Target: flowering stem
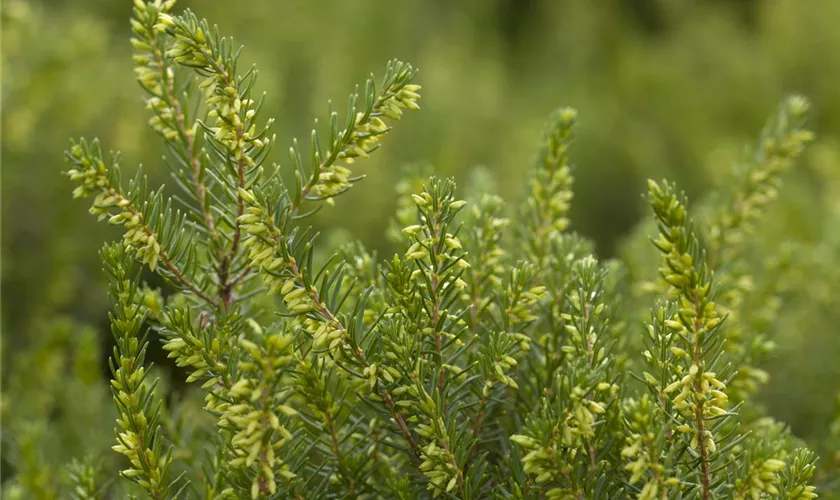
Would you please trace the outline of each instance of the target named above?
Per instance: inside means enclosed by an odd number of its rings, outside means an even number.
[[[695,417],[697,428],[697,435],[698,445],[701,462],[702,484],[702,496],[703,500],[709,500],[711,497],[711,484],[709,456],[708,450],[706,445],[705,426],[705,413],[702,384],[702,373],[698,373],[698,375],[694,382],[695,394],[702,395],[695,403]],[[693,335],[695,342],[695,346],[693,354],[694,363],[699,368],[702,362],[702,342],[701,331],[703,327],[702,319],[699,316],[693,323]],[[702,311],[702,304],[700,299],[695,292],[693,299],[695,310]]]
[[[159,260],[182,285],[210,305],[215,307],[218,306],[218,302],[206,294],[194,283],[173,263],[165,250],[161,248],[158,253]],[[133,203],[119,193],[113,187],[107,187],[102,190],[119,201],[118,205],[135,216],[142,218],[142,215]],[[142,226],[144,232],[151,237],[155,236],[154,230],[144,223]]]

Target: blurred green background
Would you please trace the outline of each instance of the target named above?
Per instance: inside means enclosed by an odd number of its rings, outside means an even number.
[[[773,378],[762,397],[773,415],[789,422],[800,436],[816,440],[825,435],[840,381],[839,305],[837,216],[832,203],[840,189],[824,179],[834,179],[839,151],[832,141],[840,136],[840,3],[835,0],[699,0],[683,2],[660,0],[415,0],[354,2],[341,0],[206,0],[179,3],[192,8],[247,47],[242,62],[260,67],[259,89],[266,91],[268,116],[275,116],[280,145],[308,135],[314,117],[325,117],[329,99],[343,111],[348,93],[372,72],[380,76],[388,58],[399,57],[421,69],[417,80],[423,87],[422,111],[406,116],[376,155],[359,167],[369,176],[338,205],[319,214],[318,225],[338,225],[387,254],[384,230],[396,204],[394,186],[406,163],[429,162],[437,172],[464,181],[475,166],[486,166],[505,198],[514,200],[522,193],[544,120],[553,108],[567,104],[580,110],[580,125],[572,156],[576,169],[573,228],[595,240],[601,256],[621,254],[622,243],[646,212],[641,196],[647,177],[670,177],[696,199],[723,177],[786,93],[799,92],[813,99],[815,114],[812,124],[820,141],[793,175],[762,236],[768,247],[791,241],[800,245],[800,293],[793,294],[777,327],[779,354],[769,370]],[[168,180],[161,144],[147,126],[141,91],[133,79],[128,22],[132,2],[107,0],[4,0],[2,8],[2,368],[4,394],[42,388],[74,370],[87,398],[105,398],[105,389],[93,383],[108,372],[99,359],[108,354],[107,299],[96,250],[113,234],[86,213],[86,202],[70,200],[71,183],[61,176],[64,150],[70,137],[100,137],[106,149],[121,150],[126,168],[143,163],[155,182]],[[62,403],[57,393],[49,402],[26,401],[12,407],[4,396],[3,417],[21,418],[47,411],[79,412],[82,420],[108,417],[85,415],[85,399]],[[101,352],[81,361],[77,353],[89,353],[98,345]],[[83,438],[62,437],[68,450]],[[274,160],[285,164],[284,148],[277,147]]]

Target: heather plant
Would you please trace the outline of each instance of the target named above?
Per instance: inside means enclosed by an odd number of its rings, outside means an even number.
[[[105,155],[98,141],[74,141],[66,154],[75,197],[92,199],[90,213],[122,230],[121,240],[104,246],[100,254],[110,285],[110,323],[115,345],[109,364],[115,423],[112,447],[120,477],[99,457],[80,458],[66,466],[64,485],[45,477],[37,456],[25,456],[10,494],[22,498],[141,496],[156,498],[700,498],[816,498],[816,457],[781,424],[768,417],[751,397],[771,376],[758,365],[772,345],[767,336],[782,294],[771,273],[759,275],[748,243],[755,223],[778,192],[782,177],[813,138],[805,123],[810,103],[798,95],[783,102],[729,189],[694,208],[670,181],[649,182],[650,229],[641,271],[619,261],[599,261],[590,241],[568,230],[574,176],[568,156],[578,116],[573,108],[558,109],[547,122],[523,201],[512,210],[481,181],[464,200],[451,178],[412,176],[398,186],[401,200],[388,235],[401,250],[384,260],[354,241],[330,249],[308,226],[309,216],[333,205],[364,176],[363,164],[405,114],[419,108],[420,91],[414,67],[396,60],[350,95],[345,116],[331,110],[325,127],[317,122],[307,143],[294,142],[283,165],[273,164],[272,119],[262,117],[263,97],[255,94],[256,69],[240,67],[240,48],[190,11],[175,14],[173,1],[136,1],[131,23],[137,80],[145,93],[150,125],[164,143],[178,194],[149,186],[142,171],[125,183],[118,155]],[[158,343],[191,387],[184,399],[172,398],[165,379],[147,358]],[[163,291],[148,284],[152,275],[164,280]]]

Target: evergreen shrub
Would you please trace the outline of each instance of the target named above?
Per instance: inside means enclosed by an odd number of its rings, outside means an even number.
[[[330,112],[327,124],[316,124],[308,141],[294,142],[282,167],[274,162],[272,119],[261,116],[263,97],[255,94],[256,69],[239,67],[240,48],[190,11],[173,14],[174,0],[136,1],[131,25],[137,79],[145,93],[150,125],[166,144],[177,195],[149,185],[141,170],[131,180],[122,179],[118,155],[106,155],[97,140],[73,142],[66,155],[76,198],[92,198],[91,214],[122,229],[122,241],[106,244],[100,255],[112,288],[110,324],[116,345],[110,357],[110,388],[115,412],[114,456],[81,458],[60,471],[40,468],[37,454],[27,453],[26,436],[38,436],[38,427],[20,429],[15,481],[4,490],[12,498],[277,498],[758,499],[807,499],[836,494],[836,459],[817,456],[756,402],[756,393],[774,376],[763,361],[774,346],[770,333],[784,297],[783,260],[753,252],[754,229],[778,194],[783,177],[814,137],[806,125],[810,103],[800,95],[787,98],[769,121],[749,156],[721,190],[691,206],[674,183],[649,181],[647,197],[652,217],[643,227],[649,241],[628,260],[598,260],[590,242],[567,228],[574,177],[568,155],[578,114],[571,108],[558,109],[548,120],[522,202],[508,205],[477,176],[464,196],[451,179],[410,177],[398,187],[403,196],[388,234],[402,250],[384,259],[353,241],[333,247],[308,228],[307,217],[334,204],[363,177],[363,164],[405,113],[419,108],[420,92],[413,66],[396,60],[350,95],[346,113]],[[159,345],[185,376],[186,390],[174,391],[147,358]],[[58,341],[73,345],[74,326],[63,323],[48,327]],[[90,382],[91,406],[102,409],[103,396]],[[153,275],[166,282],[162,290],[147,284]],[[840,424],[827,431],[837,445]],[[96,361],[88,359],[78,367],[81,374]]]

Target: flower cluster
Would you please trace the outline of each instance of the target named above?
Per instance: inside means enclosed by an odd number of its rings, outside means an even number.
[[[247,235],[243,246],[249,251],[250,267],[259,271],[270,294],[279,294],[289,312],[295,316],[296,320],[313,339],[313,346],[318,349],[328,349],[332,355],[343,358],[346,347],[346,330],[330,313],[321,299],[316,285],[306,280],[302,269],[293,255],[282,234],[267,210],[250,191],[240,190],[240,195],[248,205],[243,215],[238,219]]]
[[[183,133],[195,135],[195,129],[186,129],[179,103],[175,95],[174,86],[175,73],[163,52],[164,42],[161,37],[165,36],[166,25],[161,21],[172,19],[169,13],[175,4],[174,0],[164,2],[159,0],[149,3],[137,0],[134,6],[134,15],[131,21],[133,36],[131,43],[135,51],[134,57],[135,71],[138,83],[150,95],[146,100],[146,107],[155,114],[149,121],[149,125],[167,140],[175,140]]]
[[[621,456],[632,460],[623,467],[630,473],[629,484],[634,485],[645,479],[645,483],[637,493],[638,500],[652,500],[669,497],[669,490],[678,486],[680,482],[679,478],[669,475],[674,472],[663,462],[663,452],[667,436],[667,429],[657,425],[657,411],[648,394],[644,394],[638,401],[630,399],[625,402],[624,414],[627,420],[627,429],[626,444],[621,451]]]
[[[285,371],[296,365],[292,351],[293,339],[289,333],[259,331],[259,343],[242,338],[238,340],[243,352],[248,356],[248,361],[239,365],[240,375],[234,384],[225,391],[227,402],[218,406],[215,411],[221,412],[218,426],[230,432],[229,444],[230,466],[236,469],[244,469],[251,478],[251,497],[256,499],[277,493],[278,481],[291,482],[297,475],[289,469],[289,465],[278,455],[278,451],[294,438],[282,421],[298,412],[286,404],[293,391],[281,389]]]
[[[432,490],[435,498],[444,492],[448,493],[454,490],[458,483],[461,472],[455,462],[455,457],[448,449],[439,447],[436,441],[432,441],[423,449],[422,462],[419,467],[420,471],[430,480],[427,489]]]
[[[339,130],[337,113],[333,112],[330,117],[329,148],[322,153],[319,145],[320,141],[317,127],[312,133],[313,148],[311,174],[308,181],[295,195],[295,205],[299,206],[305,200],[325,200],[329,205],[334,203],[333,198],[349,189],[358,178],[352,176],[352,172],[346,165],[352,164],[356,159],[365,159],[379,147],[379,141],[391,130],[385,120],[400,120],[405,109],[414,110],[419,108],[418,103],[420,86],[411,82],[416,72],[409,64],[398,61],[392,61],[388,65],[384,79],[378,92],[373,80],[369,79],[366,84],[362,109],[358,109],[359,94],[351,94],[348,120],[344,128]],[[303,170],[299,153],[295,147],[290,151],[299,173]]]
[[[92,214],[98,216],[101,221],[105,216],[103,211],[98,209],[108,197],[107,190],[109,186],[109,171],[102,157],[98,141],[95,141],[89,146],[85,140],[78,143],[73,143],[66,157],[73,167],[65,173],[71,180],[79,184],[73,191],[73,198],[80,198],[98,195],[91,210]]]
[[[196,321],[190,316],[190,311],[175,307],[169,307],[160,320],[162,328],[161,332],[165,338],[163,349],[168,352],[168,357],[174,359],[178,367],[189,369],[190,373],[186,379],[187,383],[207,379],[202,387],[206,389],[229,386],[232,382],[226,371],[226,360],[238,351],[232,344],[230,332],[219,323],[195,325]],[[208,400],[209,406],[214,407],[213,400]]]
[[[606,409],[588,397],[588,393],[594,389],[609,390],[609,385],[586,390],[581,389],[577,382],[564,377],[558,377],[554,401],[544,400],[540,412],[530,417],[525,427],[526,433],[512,435],[510,439],[528,452],[522,459],[524,472],[533,477],[533,481],[540,487],[545,489],[546,497],[554,499],[579,498],[587,488],[586,483],[591,480],[590,473],[600,468],[599,464],[591,462],[594,455],[588,455],[587,443],[595,437],[598,419]],[[580,462],[588,464],[581,468]]]
[[[501,308],[501,322],[504,326],[505,331],[511,341],[516,343],[522,352],[530,351],[532,338],[526,334],[527,327],[538,320],[537,309],[546,297],[546,287],[541,285],[535,285],[536,275],[534,268],[527,264],[521,264],[512,268],[507,279],[502,283],[499,304]],[[511,361],[509,356],[501,356],[506,360],[502,366],[506,370],[511,367],[503,365],[516,365],[517,363]],[[507,385],[511,385],[510,381],[503,381]],[[493,367],[497,372],[501,369]]]
[[[735,498],[738,500],[757,499],[764,495],[778,495],[779,491],[777,486],[780,481],[779,472],[787,465],[784,461],[774,458],[769,458],[759,462],[752,463],[749,471],[742,480],[737,481],[735,486],[739,493]]]
[[[396,196],[396,207],[390,221],[386,234],[387,239],[393,244],[398,245],[404,241],[404,235],[401,231],[406,227],[416,223],[416,204],[411,195],[422,191],[428,180],[432,175],[433,170],[428,164],[409,164],[404,170],[401,177],[395,184],[394,189]]]
[[[795,451],[792,456],[787,461],[787,466],[778,473],[780,474],[779,489],[780,497],[792,500],[810,500],[818,497],[815,486],[808,484],[816,471],[815,458],[813,453],[805,449],[800,448]]]
[[[126,230],[123,236],[124,245],[135,249],[137,258],[144,264],[148,264],[151,270],[155,270],[162,251],[154,231],[146,222],[143,215],[132,202],[121,193],[118,188],[111,185],[109,169],[102,158],[98,143],[88,145],[83,141],[72,146],[67,156],[75,168],[67,172],[68,178],[81,184],[74,192],[75,197],[96,195],[89,212],[101,219],[108,217],[109,223],[123,226]]]
[[[256,81],[256,73],[254,69],[241,76],[236,74],[238,54],[232,47],[231,41],[214,35],[205,21],[201,21],[189,12],[177,18],[161,17],[169,35],[173,38],[171,46],[165,55],[179,64],[193,69],[202,80],[198,87],[204,91],[205,101],[209,110],[207,117],[215,122],[211,125],[204,123],[207,138],[215,143],[215,148],[225,156],[232,168],[219,168],[220,177],[229,179],[231,191],[244,188],[257,180],[261,172],[259,168],[269,151],[274,138],[268,135],[273,120],[268,120],[264,127],[258,128],[255,120],[261,106],[252,98],[251,91]],[[237,214],[241,215],[243,205],[240,201]]]

